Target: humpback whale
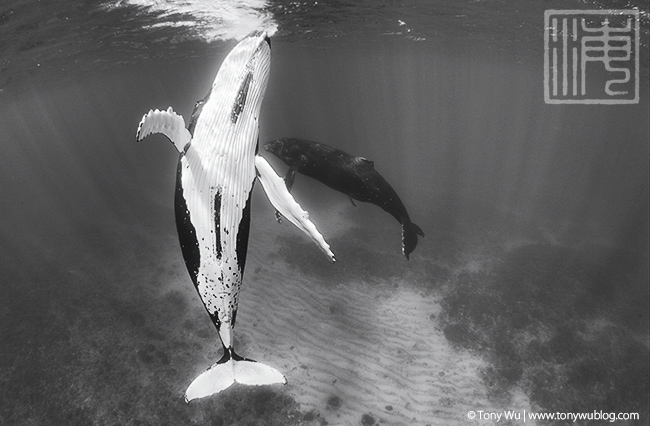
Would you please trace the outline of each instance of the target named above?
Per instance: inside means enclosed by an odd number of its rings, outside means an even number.
[[[353,199],[377,205],[390,214],[402,225],[402,252],[408,261],[411,252],[416,248],[418,241],[418,235],[424,238],[424,233],[417,225],[412,222],[404,205],[395,191],[381,175],[375,170],[373,162],[363,157],[353,156],[345,152],[325,144],[296,138],[283,138],[267,142],[264,146],[265,150],[275,155],[289,166],[285,181],[289,191],[293,187],[296,171],[308,176],[332,188],[349,196],[354,206]]]
[[[183,118],[170,108],[166,110],[151,110],[141,119],[136,136],[138,141],[153,133],[161,133],[171,141],[179,153],[174,204],[177,230],[184,260],[191,279],[207,312],[216,328],[223,347],[223,356],[190,384],[185,394],[186,401],[218,393],[236,382],[248,385],[261,385],[286,382],[285,377],[273,367],[239,356],[233,348],[233,335],[237,314],[239,293],[245,267],[249,235],[252,190],[257,176],[274,207],[311,238],[330,260],[334,262],[334,256],[322,236],[290,194],[283,181],[266,161],[258,155],[259,114],[268,79],[270,63],[270,41],[263,31],[250,35],[237,44],[225,58],[206,97],[197,103],[187,129]]]

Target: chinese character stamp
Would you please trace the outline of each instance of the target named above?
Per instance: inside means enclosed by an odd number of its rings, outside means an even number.
[[[567,103],[576,104],[630,104],[639,102],[639,12],[636,8],[627,10],[546,10],[544,17],[544,52],[544,82],[545,102],[553,104]]]

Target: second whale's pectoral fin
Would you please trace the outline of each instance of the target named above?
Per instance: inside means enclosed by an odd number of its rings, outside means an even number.
[[[173,144],[180,153],[185,152],[190,142],[191,138],[190,132],[186,129],[183,117],[175,113],[170,106],[166,111],[157,110],[151,110],[144,116],[139,124],[136,136],[137,142],[151,134],[160,133],[166,136]]]
[[[258,177],[265,191],[267,196],[274,207],[293,224],[308,235],[326,255],[332,263],[335,261],[334,253],[331,252],[330,247],[319,232],[316,227],[309,219],[308,213],[302,209],[289,192],[282,178],[280,178],[270,164],[262,157],[258,155],[254,159]]]

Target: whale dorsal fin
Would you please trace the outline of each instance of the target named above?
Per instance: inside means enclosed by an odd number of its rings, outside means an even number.
[[[157,110],[151,110],[144,116],[139,124],[136,136],[137,142],[149,135],[155,133],[160,133],[166,136],[174,145],[180,153],[184,153],[189,145],[191,138],[190,132],[186,129],[183,117],[175,113],[170,106],[166,111]]]
[[[372,167],[374,167],[374,162],[370,160],[366,159],[368,158],[358,156],[355,160],[358,162],[362,162],[367,164],[371,166]]]

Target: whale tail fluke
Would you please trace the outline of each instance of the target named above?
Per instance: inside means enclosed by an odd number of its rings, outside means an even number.
[[[409,260],[409,256],[412,251],[416,248],[418,241],[418,236],[424,237],[424,234],[420,227],[409,220],[405,220],[402,225],[402,240],[403,248],[402,246],[403,253],[407,260]]]
[[[279,371],[274,368],[258,362],[248,359],[239,356],[231,349],[226,351],[223,357],[195,379],[188,388],[185,394],[185,398],[186,402],[196,399],[206,397],[220,392],[228,388],[235,382],[246,385],[286,384],[286,379]]]

